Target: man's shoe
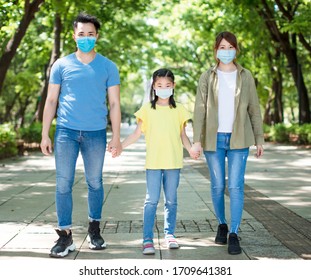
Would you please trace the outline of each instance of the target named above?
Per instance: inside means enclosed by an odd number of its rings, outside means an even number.
[[[237,234],[233,233],[230,233],[229,236],[228,253],[232,255],[236,255],[241,253],[242,252]]]
[[[93,250],[101,250],[106,248],[106,244],[100,233],[99,221],[91,221],[93,222],[89,222],[88,235],[87,239],[89,243],[89,248]]]
[[[227,224],[220,224],[218,227],[217,234],[215,238],[215,243],[218,244],[223,245],[227,244],[227,240],[228,228]]]
[[[60,230],[56,229],[57,235],[58,233],[59,238],[56,242],[56,245],[53,246],[50,253],[50,257],[61,258],[65,257],[70,251],[74,251],[75,249],[76,248],[74,243],[73,242],[71,229],[68,235],[66,231],[67,230]]]

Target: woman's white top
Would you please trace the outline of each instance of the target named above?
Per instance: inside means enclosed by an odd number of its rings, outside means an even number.
[[[219,86],[218,99],[218,132],[231,133],[232,131],[234,119],[234,102],[236,86],[236,81],[237,71],[229,72],[225,72],[217,70]]]

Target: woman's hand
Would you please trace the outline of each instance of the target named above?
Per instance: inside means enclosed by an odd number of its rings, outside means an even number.
[[[191,157],[191,158],[196,159],[197,159],[201,156],[202,150],[201,143],[199,142],[197,142],[193,144],[189,152],[189,153]]]
[[[259,157],[263,156],[264,150],[262,145],[258,145],[256,146],[257,150],[255,155],[257,158],[261,158]]]

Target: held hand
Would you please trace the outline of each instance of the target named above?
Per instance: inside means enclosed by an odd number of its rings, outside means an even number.
[[[120,156],[120,155],[122,152],[122,146],[119,139],[118,140],[112,139],[108,144],[107,151],[111,153],[113,158]]]
[[[201,155],[202,151],[201,143],[199,142],[197,142],[193,144],[189,152],[190,156],[194,159],[198,159]]]
[[[189,152],[191,158],[197,160],[200,156],[200,151],[196,151],[192,149],[190,149]]]
[[[48,137],[42,137],[42,139],[40,145],[41,150],[44,155],[51,155],[52,153],[52,146],[51,139]]]

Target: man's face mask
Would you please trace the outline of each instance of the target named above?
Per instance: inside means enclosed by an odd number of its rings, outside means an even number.
[[[96,41],[96,37],[80,37],[76,39],[77,46],[82,52],[87,53],[94,49]]]

